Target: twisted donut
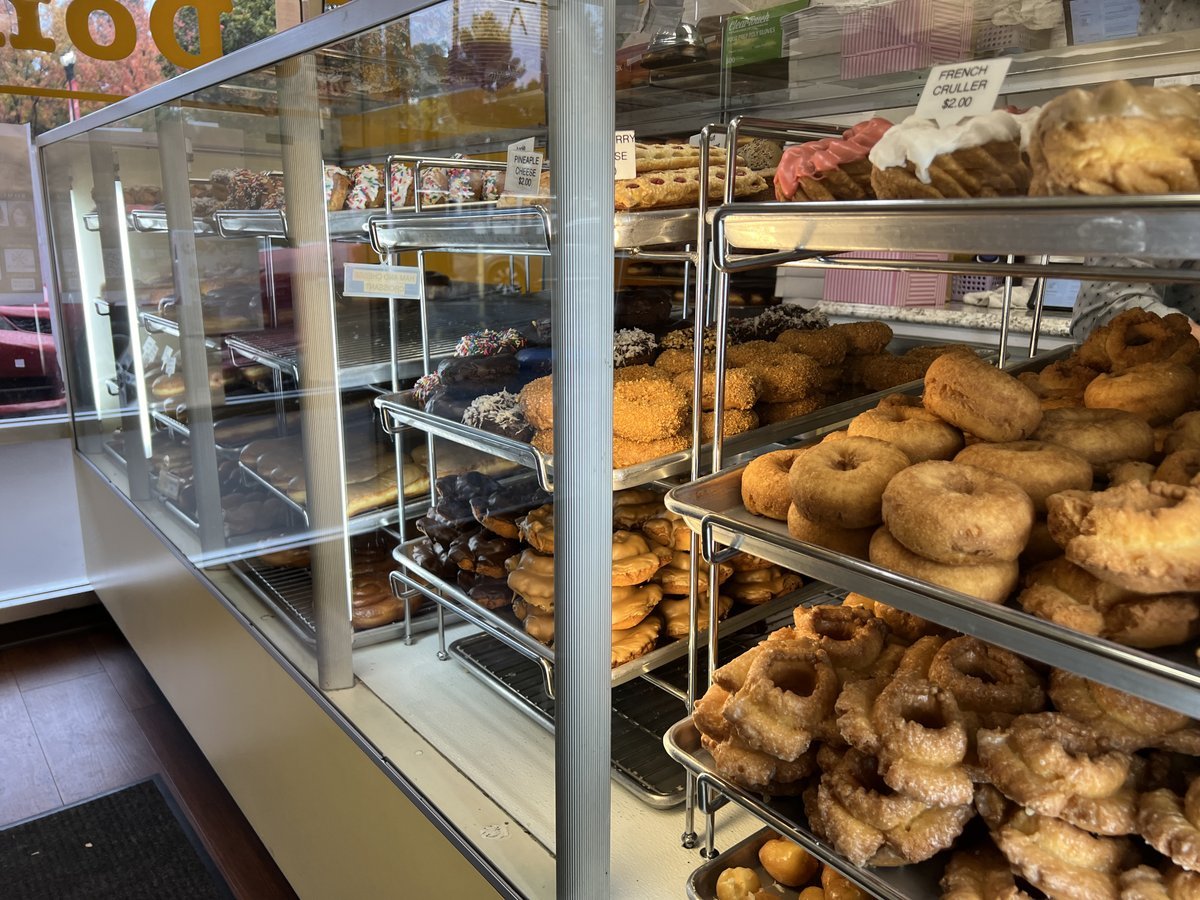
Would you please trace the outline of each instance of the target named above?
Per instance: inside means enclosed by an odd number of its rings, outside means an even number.
[[[849,435],[872,437],[893,444],[905,453],[914,464],[933,459],[950,459],[963,447],[963,438],[960,431],[937,417],[916,401],[915,405],[894,402],[890,403],[881,402],[876,408],[863,412],[850,421],[848,428]],[[908,399],[905,395],[891,395],[901,397]]]
[[[816,445],[794,461],[789,476],[792,501],[801,514],[814,521],[847,529],[857,529],[879,524],[881,520],[881,507],[884,490],[893,477],[911,464],[908,457],[894,445],[868,437],[848,437],[844,440]]]
[[[795,761],[807,750],[814,737],[823,730],[836,701],[838,689],[837,675],[826,653],[806,641],[768,641],[757,653],[747,672],[745,682],[725,706],[725,715],[748,746],[787,761]]]
[[[1132,850],[1128,839],[1093,836],[1067,822],[1018,810],[993,834],[997,845],[1017,874],[1050,896],[1067,900],[1119,900],[1118,875],[1125,867]]]
[[[797,607],[793,614],[796,638],[810,640],[827,653],[831,662],[844,679],[843,672],[858,672],[873,666],[882,652],[888,629],[884,622],[865,609],[845,605],[833,606]]]
[[[1157,745],[1165,736],[1193,725],[1193,721],[1186,715],[1069,672],[1056,669],[1051,672],[1049,692],[1051,699],[1058,710],[1090,728],[1100,746],[1130,752]]]
[[[1200,779],[1193,779],[1182,799],[1167,787],[1142,794],[1139,802],[1137,819],[1138,831],[1149,844],[1183,868],[1193,872],[1200,872],[1200,801]]]
[[[1026,810],[1057,818],[1097,834],[1120,835],[1135,833],[1137,796],[1134,781],[1140,769],[1128,753],[1103,749],[1090,729],[1059,713],[1042,713],[1016,718],[1007,730],[981,730],[977,736],[978,754],[982,770],[996,787]]]

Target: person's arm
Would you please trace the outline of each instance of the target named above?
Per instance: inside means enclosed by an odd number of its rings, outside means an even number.
[[[1123,311],[1136,307],[1140,307],[1163,317],[1178,311],[1163,302],[1165,285],[1146,282],[1088,282],[1084,281],[1077,296],[1070,328],[1073,337],[1079,341]],[[1123,257],[1088,259],[1089,264],[1111,266],[1115,268],[1150,269],[1161,267],[1178,268],[1180,260],[1164,260],[1153,262],[1144,259]],[[1200,341],[1200,329],[1194,321],[1191,328]]]

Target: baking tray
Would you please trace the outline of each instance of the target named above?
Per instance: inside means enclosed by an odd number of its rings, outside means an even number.
[[[424,570],[412,558],[412,550],[421,538],[400,544],[394,552],[395,558],[406,572],[397,574],[401,581],[458,614],[540,665],[550,685],[554,651],[528,635],[519,619],[507,607],[491,611],[473,600],[458,586]],[[760,605],[747,608],[728,617],[719,624],[718,637],[736,632],[806,601],[818,588],[805,586]],[[664,665],[687,655],[689,643],[685,640],[676,640],[611,670],[611,680],[614,688],[650,673]],[[707,630],[703,629],[698,646],[707,646]]]
[[[871,868],[854,866],[830,845],[809,830],[800,797],[769,798],[749,793],[723,779],[716,773],[711,756],[700,744],[700,735],[689,717],[672,726],[664,737],[664,744],[669,755],[697,778],[702,790],[714,790],[728,797],[775,831],[799,844],[813,856],[836,869],[862,889],[883,900],[921,900],[940,896],[939,882],[944,863],[938,856],[919,864],[890,868]],[[718,872],[711,877],[714,886]]]
[[[775,882],[762,866],[758,858],[759,848],[775,836],[771,829],[764,829],[744,839],[734,846],[706,862],[693,872],[686,883],[686,894],[689,900],[717,900],[717,882],[721,874],[728,868],[749,868],[758,875],[760,883],[773,899],[777,897],[781,900],[797,900],[800,889],[789,888]],[[819,884],[819,877],[809,883]]]
[[[684,802],[685,773],[663,750],[662,737],[683,709],[681,701],[646,682],[634,681],[614,687],[612,693],[611,744],[613,779],[650,806],[661,809],[671,808]],[[542,689],[542,673],[539,667],[519,652],[487,634],[476,634],[453,642],[448,649],[469,672],[548,731],[553,732],[555,704]]]
[[[144,329],[150,334],[163,333],[178,338],[180,334],[178,322],[157,314],[144,311],[140,311],[138,315]],[[218,340],[206,336],[203,343],[207,349],[217,349],[221,346]]]
[[[228,567],[256,596],[270,607],[280,612],[283,621],[298,638],[310,646],[315,646],[316,630],[311,573],[308,568],[276,567],[263,564],[253,557],[232,561]],[[352,647],[362,647],[404,637],[406,633],[404,620],[379,627],[353,632]],[[412,634],[427,632],[437,629],[437,608],[433,605],[427,605],[412,616]]]

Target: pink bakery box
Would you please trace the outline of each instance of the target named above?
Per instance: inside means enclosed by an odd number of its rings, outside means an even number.
[[[843,24],[841,78],[845,80],[912,70],[967,59],[970,55],[973,24],[973,0],[897,0],[891,3],[846,14]]]
[[[899,271],[877,271],[846,269],[831,269],[826,271],[822,299],[826,301],[899,307],[912,306],[944,306],[948,293],[950,276],[946,274],[914,273]],[[947,254],[929,253],[904,253],[888,252],[876,253],[852,252],[838,255],[842,258],[902,259],[920,261],[944,261],[948,259]]]

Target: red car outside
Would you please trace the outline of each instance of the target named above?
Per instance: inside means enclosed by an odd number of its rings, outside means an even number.
[[[66,407],[54,337],[52,333],[49,307],[43,303],[31,306],[0,306],[0,418],[50,412]]]

